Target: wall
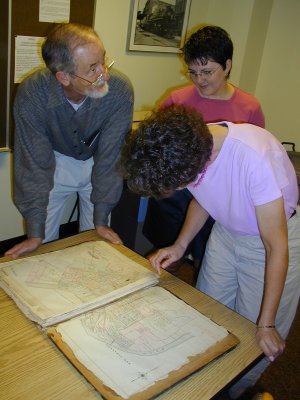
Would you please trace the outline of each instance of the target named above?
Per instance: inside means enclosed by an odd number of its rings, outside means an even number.
[[[253,94],[261,101],[266,116],[267,126],[281,140],[296,142],[296,149],[300,152],[300,136],[297,132],[296,117],[299,102],[298,97],[300,86],[299,68],[300,62],[299,42],[300,32],[300,0],[192,0],[188,30],[191,31],[197,24],[212,23],[224,27],[231,35],[234,45],[234,57],[231,81]],[[115,66],[128,75],[132,82],[135,90],[135,110],[143,110],[152,108],[160,97],[169,89],[187,82],[181,73],[182,65],[178,55],[166,53],[126,52],[128,25],[132,0],[97,0],[95,20],[95,28],[102,38],[109,56],[117,61]],[[9,153],[0,153],[1,208],[0,219],[0,240],[24,234],[22,220],[11,200],[11,157]]]
[[[296,143],[296,150],[300,153],[300,137],[298,125],[298,121],[300,106],[299,96],[300,90],[300,48],[299,44],[300,32],[300,4],[299,0],[276,0],[273,5],[265,43],[264,50],[261,61],[261,65],[255,92],[256,95],[260,100],[266,115],[267,125],[268,129],[272,132],[282,141],[291,141]]]
[[[97,0],[95,20],[95,28],[101,37],[107,50],[108,56],[116,60],[115,67],[123,71],[132,81],[135,91],[135,110],[143,110],[151,108],[168,89],[187,83],[182,71],[182,65],[179,54],[126,51],[127,34],[129,26],[131,0]],[[234,68],[231,76],[233,83],[238,84],[241,72],[241,66],[251,18],[254,1],[226,0],[192,0],[188,26],[188,33],[200,23],[212,23],[220,25],[230,32],[235,45],[235,54],[241,54],[234,60]]]

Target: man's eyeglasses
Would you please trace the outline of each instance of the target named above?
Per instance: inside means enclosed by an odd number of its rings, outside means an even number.
[[[192,70],[188,70],[189,77],[190,76],[193,80],[193,78],[197,78],[198,76],[208,78],[212,77],[215,72],[223,66],[219,65],[218,67],[212,70],[204,70],[197,72]]]
[[[113,59],[108,65],[104,65],[103,67],[103,71],[97,78],[94,82],[91,81],[87,79],[73,73],[71,73],[69,74],[80,79],[84,80],[84,81],[89,83],[91,85],[89,86],[95,87],[99,85],[103,82],[103,78],[104,74],[108,72],[108,70],[112,67],[115,62]]]

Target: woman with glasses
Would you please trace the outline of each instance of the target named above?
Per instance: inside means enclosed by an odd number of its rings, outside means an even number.
[[[174,91],[164,100],[160,106],[162,108],[175,104],[191,107],[201,112],[205,122],[216,122],[224,120],[240,123],[250,123],[261,127],[265,125],[264,116],[259,103],[256,98],[229,82],[229,78],[232,66],[233,44],[229,34],[221,27],[209,25],[202,27],[190,36],[183,48],[183,57],[191,84]],[[167,246],[174,242],[182,226],[191,196],[187,190],[183,190],[166,199],[160,200],[150,199],[143,229],[144,234],[156,248]],[[197,275],[207,239],[213,223],[213,218],[210,218],[186,251],[194,256],[195,275]],[[180,266],[180,262],[169,267],[169,271],[175,270]]]

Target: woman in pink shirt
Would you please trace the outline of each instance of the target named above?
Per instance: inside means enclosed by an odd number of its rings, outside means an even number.
[[[192,84],[173,91],[162,103],[159,107],[164,108],[174,104],[187,106],[201,112],[205,122],[215,122],[224,120],[239,123],[250,123],[261,127],[265,126],[264,116],[259,103],[257,99],[229,82],[229,78],[232,66],[233,44],[227,32],[220,27],[208,25],[201,28],[191,35],[183,47],[183,56]],[[188,191],[181,191],[168,198],[161,200],[149,199],[148,208],[143,228],[143,233],[157,249],[171,244],[176,238],[182,226],[191,197]],[[197,271],[213,221],[209,219],[206,225],[187,249],[187,253],[191,252],[194,257]]]
[[[196,287],[200,290],[257,324],[256,340],[266,357],[230,388],[230,398],[237,399],[240,394],[255,383],[265,368],[283,352],[286,338],[296,312],[300,293],[300,211],[297,204],[299,194],[295,171],[284,148],[274,136],[264,129],[250,124],[235,124],[226,121],[206,125],[199,112],[180,106],[171,106],[155,113],[141,124],[124,149],[123,164],[128,186],[131,190],[144,196],[163,197],[187,187],[193,198],[190,203],[185,221],[178,237],[173,245],[160,250],[149,259],[156,270],[164,269],[183,256],[189,244],[211,215],[216,221],[208,241]]]

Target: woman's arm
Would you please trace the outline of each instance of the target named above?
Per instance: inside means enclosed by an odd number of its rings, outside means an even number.
[[[193,198],[190,203],[188,209],[186,218],[183,226],[177,239],[172,246],[161,249],[153,255],[150,259],[152,266],[159,272],[161,268],[165,269],[172,263],[176,261],[182,257],[188,245],[205,223],[209,215],[206,210],[202,208],[200,204]]]
[[[260,313],[257,323],[258,327],[256,337],[259,345],[266,355],[272,361],[283,352],[285,345],[284,341],[274,326],[276,315],[281,297],[284,288],[288,265],[288,238],[287,225],[283,201],[283,197],[269,203],[256,207],[256,215],[261,238],[265,247],[266,255],[266,266],[264,290]]]

